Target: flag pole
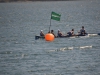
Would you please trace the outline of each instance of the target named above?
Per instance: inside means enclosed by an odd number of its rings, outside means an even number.
[[[51,18],[50,21],[49,32],[50,33],[51,22]]]
[[[51,14],[50,21],[49,32],[50,34],[51,30],[50,32],[51,25],[51,22],[52,12]]]

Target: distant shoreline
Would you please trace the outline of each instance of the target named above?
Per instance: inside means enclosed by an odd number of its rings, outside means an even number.
[[[0,0],[0,3],[4,3],[11,2],[22,2],[33,1],[31,2],[38,1],[78,1],[76,0]]]

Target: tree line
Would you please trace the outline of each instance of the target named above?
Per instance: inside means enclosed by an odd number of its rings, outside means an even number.
[[[76,1],[74,0],[0,0],[0,2],[11,2],[24,1]]]

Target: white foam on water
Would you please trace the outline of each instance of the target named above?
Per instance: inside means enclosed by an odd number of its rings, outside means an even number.
[[[65,51],[66,47],[62,48],[60,48],[60,51]]]
[[[75,49],[73,48],[75,47],[63,47],[65,48],[60,48],[60,51],[71,50]]]
[[[86,36],[80,36],[80,38],[87,38],[91,36],[88,35]]]
[[[79,49],[83,50],[82,49],[92,48],[92,45],[88,46],[84,46],[74,47],[66,47],[57,49],[49,50],[49,52],[61,51],[72,50],[77,49],[81,50]]]
[[[70,50],[73,50],[74,47],[69,47],[66,49]]]
[[[76,36],[72,36],[74,37],[69,37],[72,38],[76,38]]]
[[[53,52],[58,51],[56,49],[54,50],[50,50],[47,52]]]
[[[91,48],[93,47],[91,46],[83,46],[79,47],[80,49]]]

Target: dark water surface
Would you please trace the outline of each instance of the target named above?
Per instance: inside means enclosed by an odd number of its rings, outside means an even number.
[[[93,1],[60,1],[54,2],[56,1],[46,2],[27,2],[7,3],[0,3],[0,75],[100,75],[100,36],[90,36],[75,38],[66,38],[56,39],[52,42],[48,42],[42,39],[38,40],[35,40],[35,35],[38,35],[41,29],[44,30],[44,33],[47,33],[49,29],[51,12],[54,11],[61,14],[61,20],[60,22],[52,20],[51,25],[51,29],[54,29],[56,34],[58,29],[59,29],[65,34],[73,28],[75,29],[75,33],[80,30],[82,25],[84,25],[87,32],[92,33],[100,33],[100,2],[99,0],[95,0]]]

